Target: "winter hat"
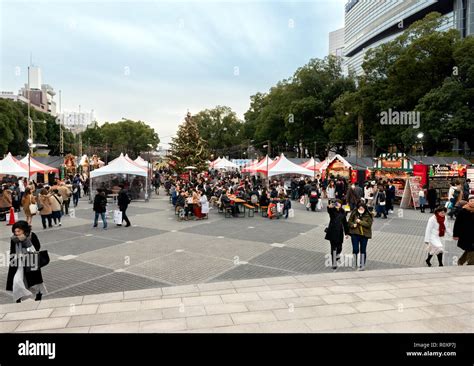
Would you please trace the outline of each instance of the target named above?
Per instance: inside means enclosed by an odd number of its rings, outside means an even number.
[[[468,200],[474,199],[474,194],[470,194],[468,198]]]

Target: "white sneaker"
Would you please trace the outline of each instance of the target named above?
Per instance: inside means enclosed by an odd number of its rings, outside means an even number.
[[[62,223],[59,223],[58,226],[62,226]]]
[[[363,266],[359,268],[359,271],[365,271],[365,266]]]

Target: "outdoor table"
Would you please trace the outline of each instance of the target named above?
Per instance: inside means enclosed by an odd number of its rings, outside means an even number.
[[[243,211],[239,209],[239,215],[242,211],[243,213],[243,217],[245,217],[245,208],[244,204],[248,203],[245,200],[238,198],[237,197],[233,195],[229,195],[228,198],[233,201],[234,201],[235,204],[241,207],[242,207]]]

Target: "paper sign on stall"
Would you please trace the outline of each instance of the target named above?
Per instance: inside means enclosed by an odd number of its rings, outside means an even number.
[[[422,189],[420,183],[422,179],[418,176],[408,178],[407,183],[404,190],[400,206],[400,208],[409,208],[412,204],[415,209],[419,207],[419,191]]]

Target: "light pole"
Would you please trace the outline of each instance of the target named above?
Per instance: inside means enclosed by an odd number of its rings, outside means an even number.
[[[423,132],[421,132],[417,134],[417,138],[418,138],[421,145],[420,162],[421,164],[423,153],[423,139],[424,135]]]
[[[30,137],[27,141],[29,150],[28,155],[28,180],[30,179],[31,167],[31,159],[32,149],[37,146],[35,145],[37,144],[33,144],[33,141]]]

